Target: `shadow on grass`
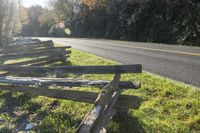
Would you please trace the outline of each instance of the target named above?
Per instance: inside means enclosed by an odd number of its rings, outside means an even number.
[[[25,71],[27,72],[6,72],[2,74],[0,74],[0,76],[9,76],[13,75],[11,76],[24,77],[42,77],[55,76],[55,73],[53,72],[37,72],[37,73],[33,71],[34,72],[28,71],[29,72]],[[50,62],[52,63],[46,62],[40,62],[29,65],[30,66],[72,66],[72,63],[69,61],[56,61],[54,62]],[[63,73],[61,76],[61,78],[65,76]],[[56,76],[57,78],[57,75]],[[58,76],[59,78],[59,75]]]
[[[35,96],[30,95],[32,94],[22,93],[18,93],[4,90],[0,91],[4,94],[1,94],[0,98],[1,98],[3,102],[3,106],[0,109],[0,113],[4,112],[5,111],[9,112],[13,112],[16,107],[20,107],[28,103],[31,103],[31,99],[35,97]]]
[[[145,133],[145,131],[143,127],[142,127],[140,122],[139,122],[137,118],[133,117],[131,114],[125,113],[119,112],[121,113],[117,113],[114,117],[112,122],[110,122],[109,126],[113,127],[109,129],[108,128],[108,133]]]
[[[68,132],[72,132],[72,133],[76,131],[76,129],[81,121],[73,119],[68,113],[60,112],[42,112],[38,115],[42,115],[44,118],[41,124],[37,126],[35,130],[36,132],[49,133]]]
[[[11,124],[15,125],[14,130],[16,130],[15,129],[20,130],[24,129],[24,127],[28,122],[30,115],[34,114],[38,115],[36,117],[40,120],[52,117],[51,120],[58,119],[53,123],[46,121],[46,125],[50,125],[46,127],[50,130],[53,127],[58,123],[60,123],[57,121],[62,121],[62,118],[66,118],[66,121],[67,119],[69,123],[78,123],[80,122],[75,122],[69,115],[63,114],[58,114],[60,113],[54,114],[49,116],[49,112],[51,115],[51,111],[46,108],[45,111],[39,111],[42,106],[42,105],[39,104],[31,100],[36,97],[38,97],[27,93],[19,93],[7,91],[1,91],[0,89],[0,99],[2,100],[2,104],[0,107],[0,115],[4,113],[8,115],[9,119],[13,119],[11,123]],[[7,76],[28,77],[49,77],[53,76],[58,77],[63,77],[63,78],[67,76],[66,74],[58,74],[53,72],[47,73],[39,72],[41,73],[36,73],[33,71],[29,71],[27,72],[6,72],[2,74],[0,74],[0,76]],[[46,60],[47,61],[32,63],[34,64],[26,64],[29,66],[70,66],[72,65],[70,61],[66,61],[64,60],[58,61],[54,60],[50,61]],[[0,123],[0,126],[4,126],[0,129],[0,133],[3,131],[4,132],[9,132],[13,129],[10,129],[8,125]],[[54,108],[55,101],[51,107],[52,108]],[[44,124],[45,126],[45,120],[44,122],[43,126]],[[58,117],[59,119],[56,118]]]
[[[67,131],[71,132],[75,132],[76,129],[81,121],[81,120],[77,119],[77,120],[73,119],[67,112],[62,112],[58,111],[57,113],[56,109],[59,105],[60,104],[57,100],[53,100],[46,105],[42,105],[32,101],[33,97],[34,98],[38,96],[33,96],[30,94],[18,93],[7,91],[0,91],[1,94],[0,97],[3,101],[3,105],[0,109],[0,114],[4,113],[8,114],[10,120],[11,119],[13,120],[3,123],[0,124],[0,125],[4,127],[0,128],[0,133],[3,132],[12,132],[25,131],[25,128],[28,123],[34,123],[38,125],[33,129],[33,130],[37,132],[52,133],[56,133],[61,131],[63,132]],[[10,125],[14,125],[14,127],[12,127],[8,126]],[[43,106],[43,109],[40,108]],[[10,124],[9,125],[7,125],[6,123]]]
[[[28,122],[28,117],[30,113],[34,113],[37,110],[41,108],[41,105],[38,104],[30,100],[36,97],[31,95],[32,94],[23,93],[19,93],[7,91],[2,90],[4,91],[0,91],[0,93],[3,93],[0,95],[0,99],[2,99],[3,103],[3,104],[0,108],[0,114],[2,114],[6,113],[11,121],[10,120],[9,125],[15,125],[15,127],[11,129],[8,128],[10,127],[6,124],[7,122],[3,124],[4,123],[1,123],[3,127],[4,128],[0,130],[1,133],[1,131],[14,130],[22,130]]]
[[[12,133],[12,130],[6,127],[4,127],[0,129],[0,133]]]

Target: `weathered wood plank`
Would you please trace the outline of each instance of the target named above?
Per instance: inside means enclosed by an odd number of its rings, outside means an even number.
[[[20,45],[10,46],[6,46],[0,49],[1,51],[4,50],[9,51],[13,50],[17,50],[17,51],[24,48],[33,49],[40,47],[54,47],[54,45],[52,41],[44,41],[46,42],[42,42],[32,43]]]
[[[35,95],[44,96],[54,98],[64,99],[71,100],[79,102],[94,103],[96,98],[98,97],[98,93],[90,92],[85,92],[70,90],[56,90],[46,89],[38,87],[39,88],[30,87],[26,87],[10,85],[0,85],[0,89],[5,90],[13,91],[16,92],[31,93]],[[120,108],[124,109],[131,108],[138,109],[142,101],[139,97],[135,96],[124,95],[120,95],[115,105],[115,108]]]
[[[23,56],[32,55],[46,53],[50,52],[53,53],[57,53],[67,51],[66,49],[56,48],[52,48],[54,49],[46,49],[42,50],[32,51],[21,52],[6,54],[4,55],[3,53],[0,57],[0,58],[7,57],[8,58],[14,56]]]
[[[16,54],[6,55],[0,56],[0,59],[5,61],[6,60],[16,59],[23,58],[34,58],[44,56],[51,56],[59,53],[64,54],[69,54],[72,52],[70,51],[64,51],[66,50],[59,51],[61,50],[57,51],[56,50],[54,51],[48,51],[42,52],[28,53]]]
[[[49,40],[47,41],[33,42],[29,42],[21,44],[10,46],[4,46],[7,47],[16,47],[20,46],[21,47],[25,47],[30,45],[34,46],[33,45],[43,46],[41,45],[47,45],[54,44],[52,40]]]
[[[67,46],[65,47],[50,47],[48,48],[44,47],[40,47],[32,48],[34,47],[28,48],[30,47],[16,49],[12,50],[10,50],[10,49],[6,51],[7,50],[0,51],[1,54],[11,55],[16,54],[14,55],[19,54],[25,54],[39,52],[44,52],[49,51],[50,52],[56,50],[65,50],[69,48],[71,48],[71,46]]]
[[[120,79],[120,75],[118,74],[116,74],[110,84],[103,89],[106,90],[101,92],[96,100],[96,101],[92,110],[89,114],[83,121],[77,131],[79,133],[87,133],[85,132],[92,133],[98,133],[103,130],[103,126],[105,126],[105,123],[109,123],[108,122],[111,118],[111,113],[112,115],[113,108],[117,100],[120,95],[121,90],[118,89],[118,84]]]
[[[62,62],[61,59],[54,59],[47,61],[33,64],[30,66],[43,66],[51,64],[57,62]],[[67,63],[66,59],[65,62],[66,63]]]
[[[17,66],[26,65],[33,64],[47,61],[55,59],[60,59],[60,55],[62,54],[58,53],[57,55],[55,54],[56,55],[46,57],[35,59],[30,60],[26,61],[20,62],[9,64],[6,65],[19,65]],[[67,57],[69,57],[68,55]]]
[[[64,78],[42,78],[24,77],[0,77],[0,83],[3,83],[17,85],[47,85],[45,86],[52,85],[62,86],[75,87],[81,87],[92,86],[101,87],[101,88],[108,85],[111,82],[109,81],[101,80],[97,81],[89,80],[75,80]],[[128,89],[138,89],[140,87],[140,83],[139,82],[125,81],[120,81],[119,84],[119,88]]]
[[[112,74],[119,73],[123,74],[128,73],[141,73],[142,71],[142,65],[138,64],[134,65],[124,65],[106,66],[60,66],[50,67],[32,66],[24,66],[6,65],[0,65],[0,71],[5,71],[22,72],[30,72],[30,71],[35,73],[39,73],[56,72],[63,73],[80,74]]]
[[[19,51],[24,52],[33,50],[37,50],[41,49],[39,50],[54,48],[54,46],[42,47],[32,46],[28,46],[30,47],[21,47],[9,48],[5,48],[0,51],[0,54],[4,54],[15,53]]]

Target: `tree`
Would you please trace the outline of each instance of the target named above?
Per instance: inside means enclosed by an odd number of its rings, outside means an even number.
[[[49,9],[45,9],[41,7],[24,8],[24,14],[29,14],[23,16],[28,16],[28,20],[26,24],[22,24],[22,31],[23,35],[36,36],[48,36],[48,32],[49,33],[54,36],[66,36],[65,32],[65,28],[70,29],[72,37],[89,37],[106,38],[128,40],[147,42],[166,43],[172,44],[174,43],[184,45],[200,45],[200,1],[196,0],[125,0],[56,0],[51,0],[50,3],[51,7]]]
[[[38,6],[33,6],[29,8],[27,8],[21,7],[20,10],[20,20],[21,28],[20,35],[25,36],[40,36],[41,34],[40,35],[41,29],[41,22],[40,18],[43,13],[44,15],[45,9],[43,7],[36,5]]]
[[[55,15],[54,11],[48,9],[44,9],[43,13],[39,16],[38,20],[40,24],[39,27],[40,25],[40,30],[39,32],[40,36],[49,36],[49,31],[53,25],[54,25],[59,22],[58,21],[56,18],[56,13]]]
[[[53,10],[56,15],[58,20],[61,21],[68,19],[72,17],[78,12],[79,12],[79,0],[53,0],[49,2],[51,3],[50,4],[53,8]]]
[[[14,33],[15,35],[19,35],[19,34],[24,32],[27,26],[28,28],[30,21],[30,20],[28,12],[28,9],[20,5],[19,7],[18,14],[18,15],[15,22]]]
[[[14,19],[16,15],[17,10],[18,2],[17,0],[0,0],[0,43],[1,45],[4,44],[8,43],[12,38],[14,23]]]

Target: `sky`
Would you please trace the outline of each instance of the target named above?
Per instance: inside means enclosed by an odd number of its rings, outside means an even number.
[[[35,5],[40,5],[44,7],[47,5],[48,1],[49,0],[22,0],[22,4],[26,7],[29,7]]]

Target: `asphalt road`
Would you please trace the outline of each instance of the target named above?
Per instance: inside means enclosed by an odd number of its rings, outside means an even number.
[[[44,40],[52,40],[56,43],[67,45],[71,45],[72,48],[84,51],[106,58],[114,60],[120,62],[124,64],[143,64],[143,69],[152,73],[159,75],[178,81],[198,87],[200,87],[200,47],[194,47],[171,45],[160,44],[144,43],[133,42],[123,41],[118,41],[99,39],[84,39],[62,38],[41,38]]]

